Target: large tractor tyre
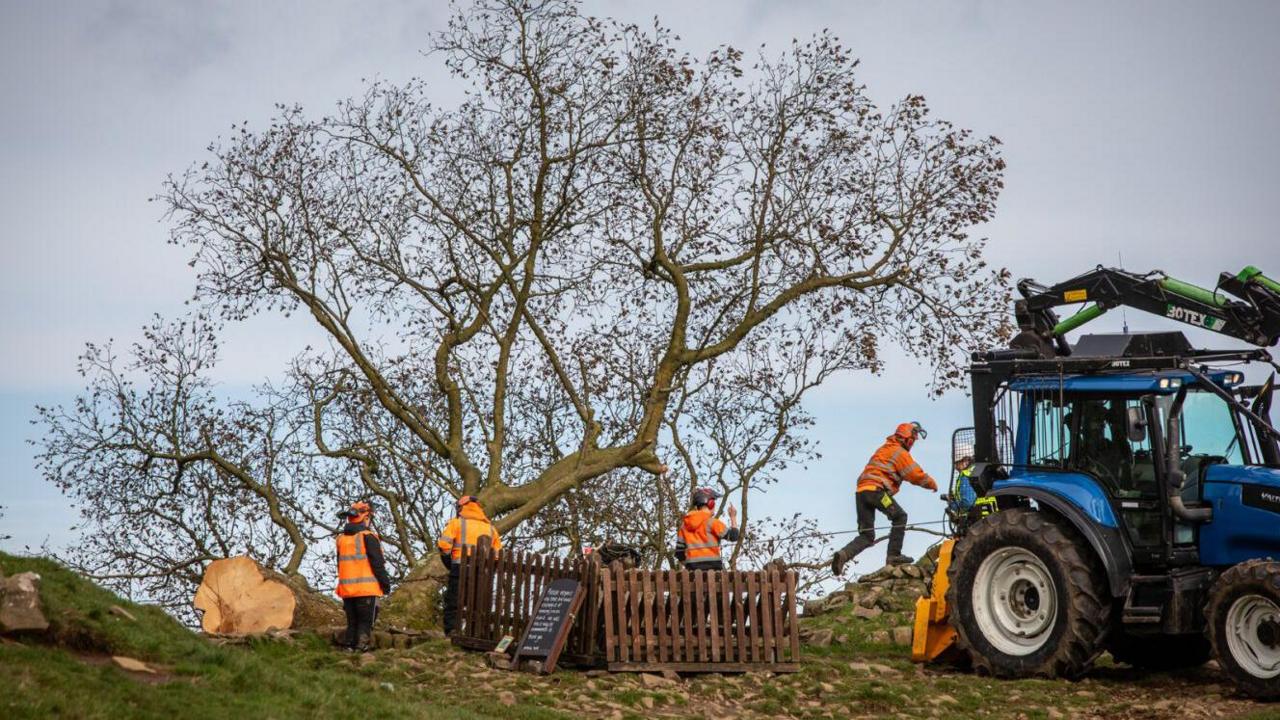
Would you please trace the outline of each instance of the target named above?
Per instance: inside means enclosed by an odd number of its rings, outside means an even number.
[[[1267,560],[1252,560],[1234,566],[1221,575],[1212,588],[1206,614],[1214,653],[1220,666],[1244,693],[1260,699],[1280,699],[1280,562]]]
[[[1105,645],[1115,661],[1145,670],[1166,671],[1201,666],[1213,655],[1208,638],[1202,635],[1143,635],[1127,633],[1121,630],[1113,630]]]
[[[948,605],[960,648],[969,652],[976,672],[1000,677],[1077,677],[1086,671],[1102,651],[1112,613],[1102,568],[1085,541],[1064,520],[1026,508],[1016,508],[993,514],[975,524],[957,544],[949,574]]]

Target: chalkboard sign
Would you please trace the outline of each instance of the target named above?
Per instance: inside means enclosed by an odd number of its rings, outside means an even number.
[[[583,597],[583,591],[578,581],[570,578],[562,578],[553,581],[547,588],[537,604],[524,633],[511,665],[513,669],[518,669],[523,659],[537,658],[541,660],[540,672],[548,673],[553,670],[564,645]]]

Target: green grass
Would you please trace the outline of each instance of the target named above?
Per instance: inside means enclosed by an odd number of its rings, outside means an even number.
[[[361,657],[338,653],[317,636],[300,635],[292,642],[261,640],[245,645],[217,645],[181,626],[159,610],[128,603],[50,561],[0,554],[0,567],[7,575],[31,569],[42,575],[45,610],[52,626],[48,635],[0,642],[0,718],[265,718],[315,718],[356,712],[378,718],[517,718],[528,720],[611,717],[642,720],[710,715],[728,718],[833,718],[871,716],[937,718],[1029,718],[1092,716],[1138,720],[1179,716],[1192,704],[1258,720],[1280,717],[1280,705],[1266,706],[1236,697],[1220,675],[1205,670],[1144,675],[1101,661],[1099,670],[1080,682],[1037,680],[1002,681],[910,663],[907,649],[871,639],[871,634],[910,622],[909,598],[877,619],[854,618],[851,606],[803,621],[806,626],[831,629],[838,640],[828,648],[805,647],[800,672],[786,674],[699,675],[676,685],[647,687],[630,673],[588,678],[581,672],[561,671],[547,677],[487,669],[480,654],[460,652],[441,639],[406,650],[385,650]],[[138,677],[117,668],[108,659],[113,653],[145,660],[162,672],[159,678]],[[110,613],[111,605],[121,606],[137,617],[136,623]],[[874,666],[870,672],[852,668],[860,663]]]
[[[318,637],[304,636],[293,644],[265,640],[246,646],[216,646],[180,625],[160,610],[126,602],[49,560],[0,554],[0,567],[7,576],[28,570],[41,574],[44,609],[52,627],[44,640],[0,644],[0,716],[7,718],[192,718],[312,718],[350,713],[354,709],[376,718],[563,718],[565,714],[529,705],[502,707],[491,697],[476,696],[470,703],[448,695],[441,682],[412,683],[404,672],[358,666],[354,658],[337,653]],[[108,660],[109,655],[125,655],[150,662],[164,674],[158,682],[123,672]],[[136,617],[136,622],[116,616],[108,609],[117,604]],[[382,686],[391,681],[393,691]]]

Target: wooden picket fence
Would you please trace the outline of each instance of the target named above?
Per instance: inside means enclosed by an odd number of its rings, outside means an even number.
[[[793,571],[662,571],[630,570],[615,566],[602,571],[602,610],[604,617],[604,654],[610,671],[730,671],[763,670],[787,672],[798,671],[800,655],[796,606],[797,574]]]
[[[465,648],[488,651],[494,649],[503,636],[508,635],[519,641],[540,597],[551,582],[561,578],[571,578],[579,581],[585,592],[584,600],[571,630],[560,662],[579,665],[595,665],[601,662],[601,649],[597,629],[600,623],[599,564],[582,559],[566,559],[516,551],[493,552],[486,543],[473,548],[464,547],[460,567],[459,608],[459,629],[452,637],[453,643]]]

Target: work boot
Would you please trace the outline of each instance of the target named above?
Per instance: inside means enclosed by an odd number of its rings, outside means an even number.
[[[832,571],[835,576],[842,576],[845,563],[847,563],[849,558],[843,550],[835,552],[831,562],[831,567]]]
[[[886,565],[907,565],[912,564],[915,562],[912,557],[900,554],[889,555],[886,561]]]

